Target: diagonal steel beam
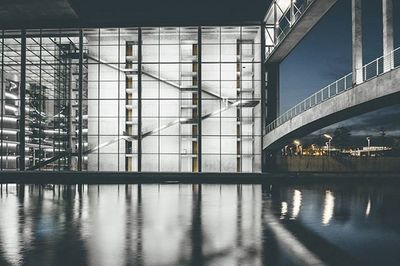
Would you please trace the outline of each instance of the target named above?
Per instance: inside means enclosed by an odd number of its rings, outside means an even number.
[[[142,68],[142,74],[158,80],[164,83],[176,88],[180,90],[182,90],[185,88],[181,86],[158,75],[150,70]],[[89,59],[95,61],[95,62],[103,64],[111,68],[124,73],[128,72],[132,72],[132,70],[130,69],[121,68],[117,66],[116,65],[103,60],[87,54],[85,56]],[[202,89],[202,92],[221,100],[227,99],[219,95],[208,90]],[[228,101],[228,102],[233,103],[233,101],[229,100]]]
[[[45,166],[60,159],[71,155],[72,153],[70,151],[67,151],[60,153],[53,157],[45,161],[39,163],[27,169],[30,170],[36,170]]]
[[[202,116],[201,120],[204,120],[211,117],[230,109],[238,107],[253,107],[257,105],[260,101],[252,100],[239,100],[222,108],[215,111]],[[111,140],[84,152],[85,155],[95,152],[95,151],[117,142],[121,140],[126,140],[130,141],[133,140],[137,140],[138,137],[134,135],[127,135],[124,131],[123,135]],[[190,122],[194,119],[190,118],[179,118],[155,129],[144,133],[142,135],[143,138],[157,133],[176,124],[181,123],[185,123]]]

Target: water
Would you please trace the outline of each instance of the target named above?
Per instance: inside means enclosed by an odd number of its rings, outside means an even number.
[[[332,265],[398,265],[400,260],[400,194],[397,186],[344,184],[340,185],[280,185],[189,185],[185,184],[141,185],[111,185],[51,186],[31,185],[19,186],[2,184],[0,192],[0,265],[301,265],[316,263]]]

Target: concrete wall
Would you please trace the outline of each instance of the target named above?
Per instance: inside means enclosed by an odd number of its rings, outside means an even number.
[[[253,133],[255,137],[254,142],[254,150],[255,156],[253,162],[253,172],[261,172],[262,167],[261,163],[262,143],[262,134],[261,130],[262,124],[262,116],[261,111],[262,113],[261,101],[253,110],[253,116],[255,117],[254,122]],[[261,90],[263,85],[259,80],[254,83],[255,93],[255,97],[261,99]],[[260,76],[265,74],[261,73],[262,69],[260,64],[254,64],[254,76],[258,80]],[[255,49],[255,59],[261,61],[262,59],[261,53],[261,49]],[[261,32],[259,32],[255,39],[255,43],[261,43]]]
[[[351,157],[344,157],[312,156],[295,156],[291,157],[278,157],[277,169],[278,171],[303,172],[398,172],[400,171],[400,158],[392,157],[359,158]]]

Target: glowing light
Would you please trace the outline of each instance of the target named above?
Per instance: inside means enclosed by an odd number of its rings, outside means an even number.
[[[18,108],[13,106],[7,105],[5,105],[5,109],[10,111],[14,111],[12,112],[17,113],[18,112]]]
[[[11,93],[5,92],[5,96],[12,99],[17,100],[18,100],[18,96]]]
[[[288,207],[286,202],[282,202],[281,205],[281,215],[280,219],[282,219],[287,215]]]
[[[293,200],[293,204],[292,217],[295,218],[297,217],[300,211],[301,203],[302,199],[302,195],[300,191],[298,190],[294,190]]]
[[[17,118],[13,117],[6,117],[6,116],[1,118],[5,121],[9,121],[16,122],[17,120]]]
[[[367,208],[366,206],[366,211],[365,215],[368,217],[370,213],[371,209],[371,203],[370,199],[368,199]]]
[[[324,209],[323,212],[322,221],[323,225],[328,225],[330,221],[333,216],[334,204],[334,199],[335,199],[332,192],[328,190],[325,193]]]

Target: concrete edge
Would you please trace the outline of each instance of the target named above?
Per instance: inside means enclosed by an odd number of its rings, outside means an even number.
[[[384,182],[395,183],[400,182],[400,173],[381,173],[377,172],[361,173],[330,173],[308,172],[253,173],[150,173],[114,172],[50,172],[27,171],[23,172],[0,172],[0,183],[48,184],[147,184],[157,184],[161,183],[170,184],[184,183],[189,184],[284,184],[301,184],[353,182],[375,182],[380,183]]]

